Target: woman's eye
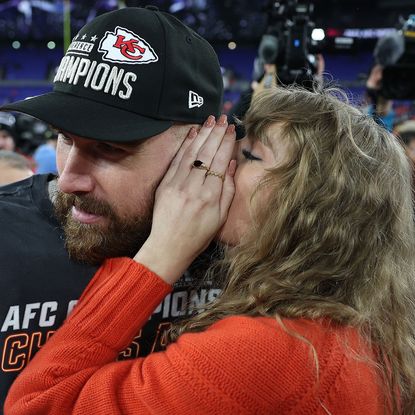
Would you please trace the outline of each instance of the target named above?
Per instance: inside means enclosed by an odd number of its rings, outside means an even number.
[[[261,159],[255,156],[249,151],[245,149],[243,149],[242,152],[243,155],[246,159],[251,161],[256,160],[261,160]]]

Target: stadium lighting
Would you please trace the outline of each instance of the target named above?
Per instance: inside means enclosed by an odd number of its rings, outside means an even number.
[[[325,37],[325,33],[323,29],[319,28],[314,28],[311,36],[313,40],[318,41],[322,41]]]

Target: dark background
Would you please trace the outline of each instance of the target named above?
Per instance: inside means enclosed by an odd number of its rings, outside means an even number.
[[[157,5],[160,9],[174,14],[211,42],[218,54],[224,73],[226,88],[227,109],[237,100],[241,92],[248,87],[252,79],[253,64],[261,37],[270,23],[270,10],[276,2],[245,0],[233,0],[215,1],[211,0],[175,1],[160,0],[146,1],[132,0],[128,1],[106,0],[96,1],[70,1],[71,19],[71,36],[73,37],[84,24],[95,16],[122,6],[143,6],[147,4]],[[20,0],[2,0],[0,4],[0,104],[51,90],[51,80],[63,53],[63,39],[64,1]],[[326,64],[326,77],[349,91],[358,101],[362,99],[366,77],[373,62],[372,54],[374,45],[381,33],[380,29],[390,30],[401,26],[403,20],[415,11],[415,0],[313,0],[314,10],[310,18],[317,26],[326,30],[326,43],[323,53]],[[345,49],[334,46],[333,38],[346,34],[346,29],[359,29],[353,31],[354,41],[353,46]],[[236,48],[229,49],[228,42],[235,42]],[[52,50],[46,47],[52,40],[55,46]]]

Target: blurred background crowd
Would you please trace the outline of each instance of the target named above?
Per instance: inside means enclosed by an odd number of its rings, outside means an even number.
[[[55,73],[61,59],[72,38],[85,23],[98,15],[121,7],[155,5],[160,9],[174,14],[210,42],[219,56],[225,86],[224,113],[242,117],[254,92],[271,84],[284,85],[299,83],[307,87],[313,84],[338,86],[345,90],[352,102],[397,135],[406,147],[409,156],[415,161],[415,0],[256,0],[154,0],[150,1],[84,0],[1,0],[0,5],[0,105],[50,91]],[[50,126],[23,114],[0,113],[0,185],[35,173],[56,173],[55,155],[56,133]]]

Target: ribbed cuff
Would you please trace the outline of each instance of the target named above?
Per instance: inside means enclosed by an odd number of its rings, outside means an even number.
[[[168,293],[172,291],[172,287],[143,265],[129,258],[113,258],[105,261],[87,287],[70,317],[71,323],[76,331],[80,331],[113,348],[120,349],[127,346],[140,329],[148,320],[152,313]]]

